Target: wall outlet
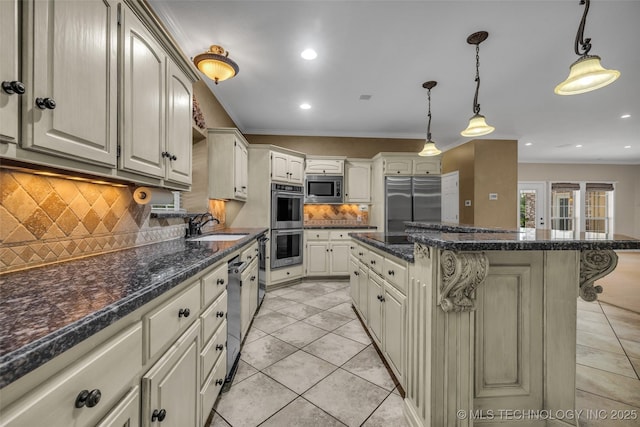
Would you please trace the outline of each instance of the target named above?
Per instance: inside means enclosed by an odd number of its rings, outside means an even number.
[[[498,193],[489,193],[489,200],[498,200]]]
[[[368,205],[364,204],[360,204],[362,205],[359,205],[358,209],[362,212],[368,212]]]
[[[464,200],[466,201],[464,203],[465,207],[469,207],[473,205],[472,204],[471,200]]]
[[[357,222],[362,222],[362,215],[357,215]]]

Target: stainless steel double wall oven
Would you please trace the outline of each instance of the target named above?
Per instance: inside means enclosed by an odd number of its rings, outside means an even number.
[[[272,183],[271,210],[271,269],[275,269],[294,265],[303,264],[303,220],[304,188],[300,186]]]

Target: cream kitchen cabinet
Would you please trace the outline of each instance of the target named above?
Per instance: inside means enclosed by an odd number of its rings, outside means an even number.
[[[191,85],[184,73],[177,67],[151,32],[131,10],[121,7],[121,37],[124,42],[122,50],[123,121],[121,143],[120,169],[186,185],[191,184],[191,169],[192,121],[191,116],[192,94]]]
[[[23,132],[21,142],[22,148],[109,167],[116,167],[117,135],[118,70],[117,45],[117,15],[118,3],[113,0],[73,2],[58,0],[41,1],[32,0],[22,2],[24,18],[23,45],[25,62],[22,67],[26,92],[22,97],[22,118]]]
[[[345,167],[346,172],[345,175],[346,186],[345,201],[347,203],[369,203],[371,200],[371,160],[347,160]]]
[[[306,276],[347,276],[350,274],[349,261],[349,252],[351,244],[350,238],[348,234],[351,230],[305,230],[305,246]]]
[[[305,174],[316,175],[344,175],[344,165],[345,161],[344,158],[330,157],[317,157],[307,156],[306,160],[305,171],[304,169]]]
[[[142,426],[158,425],[179,427],[188,426],[200,426],[201,415],[199,411],[200,399],[199,361],[200,335],[200,321],[196,320],[164,354],[142,378]]]
[[[382,167],[383,175],[414,175],[437,174],[441,174],[441,157],[428,157],[412,156],[407,153],[396,153],[384,152],[375,156],[373,160],[380,158],[382,161]]]
[[[367,290],[368,282],[368,269],[364,266],[352,255],[350,258],[350,287],[352,300],[354,305],[362,317],[363,321],[367,322],[368,312],[367,308],[368,288]]]
[[[18,29],[19,13],[18,0],[5,0],[0,2],[0,38],[3,46],[2,61],[0,61],[0,81],[2,85],[0,90],[0,156],[4,150],[8,150],[8,146],[1,145],[5,143],[17,143],[18,139],[19,125],[18,115],[20,98],[25,91],[24,84],[20,80],[19,68]]]
[[[367,318],[367,324],[372,336],[378,347],[382,349],[383,331],[383,308],[382,303],[384,295],[384,286],[383,281],[377,274],[369,274],[367,284],[368,289],[367,306],[368,315]]]
[[[290,183],[303,184],[304,180],[304,158],[289,154],[273,151],[271,154],[271,177],[272,181],[278,181]]]
[[[136,427],[140,426],[140,396],[139,387],[136,385],[105,418],[96,425],[96,427]]]
[[[241,276],[240,304],[241,332],[241,337],[246,336],[254,314],[257,307],[258,285],[258,262],[257,258],[254,258],[243,272]]]
[[[413,164],[411,159],[407,158],[385,158],[383,161],[383,171],[384,175],[411,175],[413,171]]]
[[[412,174],[414,175],[441,174],[441,162],[440,157],[422,157],[413,160]]]
[[[245,201],[248,196],[248,143],[242,134],[235,128],[217,128],[208,130],[208,180],[209,198],[218,199],[231,199]]]

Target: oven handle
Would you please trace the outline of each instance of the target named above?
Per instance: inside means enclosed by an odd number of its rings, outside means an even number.
[[[303,230],[301,229],[295,229],[291,230],[285,229],[287,230],[273,230],[274,233],[279,234],[298,234],[302,233]]]
[[[300,192],[292,192],[280,191],[276,191],[272,193],[275,196],[292,196],[297,198],[298,197],[304,197],[304,193]]]

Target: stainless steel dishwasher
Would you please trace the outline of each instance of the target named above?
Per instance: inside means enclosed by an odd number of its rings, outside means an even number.
[[[227,391],[231,385],[237,369],[238,361],[240,356],[241,336],[241,274],[249,264],[241,261],[239,256],[238,256],[231,259],[228,263],[227,310],[227,368],[225,382],[222,391]]]

